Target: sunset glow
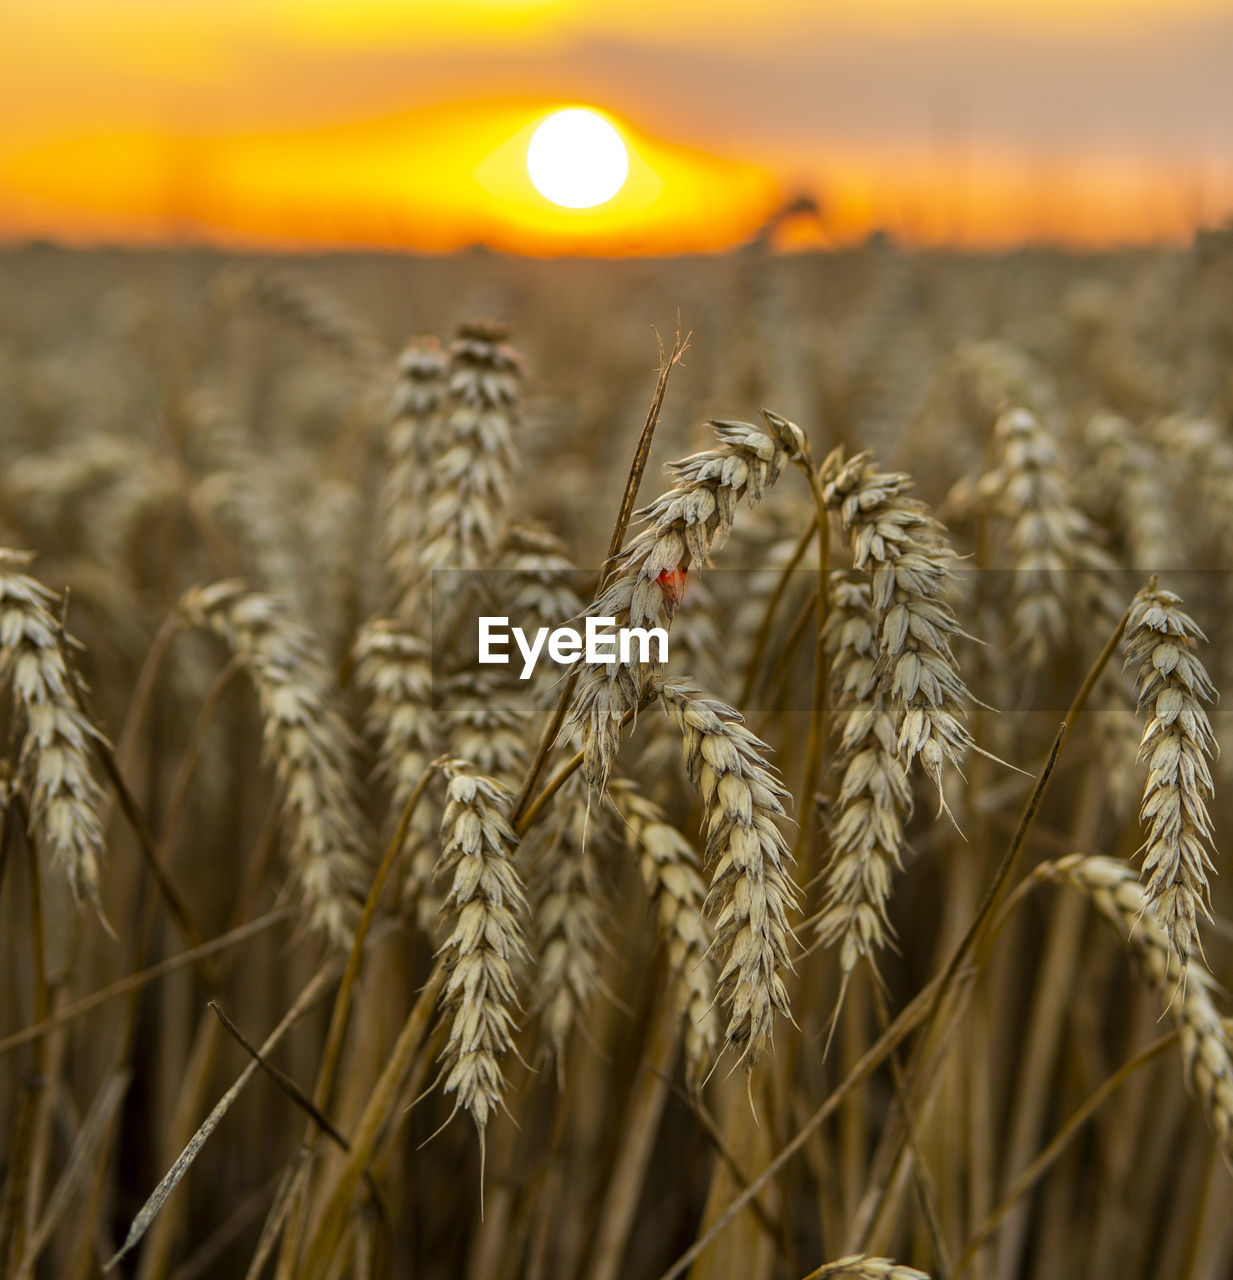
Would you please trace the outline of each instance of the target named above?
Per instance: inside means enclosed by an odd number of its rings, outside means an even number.
[[[1081,0],[1077,3],[870,0],[865,4],[770,0],[756,6],[686,0],[668,10],[644,0],[609,5],[567,0],[315,0],[230,0],[169,5],[158,0],[0,0],[0,237],[277,247],[391,247],[436,252],[478,244],[533,254],[669,253],[723,249],[749,238],[787,201],[808,193],[821,213],[802,233],[821,244],[846,244],[882,229],[909,243],[995,247],[1041,238],[1074,245],[1180,240],[1233,214],[1233,82],[1224,63],[1233,21],[1217,0]],[[581,102],[592,103],[629,165],[622,182],[615,163],[582,190],[601,149],[555,150],[529,175],[528,152],[538,125]]]

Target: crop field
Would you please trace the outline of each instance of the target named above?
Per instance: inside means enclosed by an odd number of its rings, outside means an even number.
[[[727,255],[618,260],[343,255],[299,258],[25,247],[0,253],[0,702],[0,1277],[617,1279],[1122,1280],[1225,1277],[1233,1271],[1233,905],[1227,872],[1233,658],[1233,230],[1178,248],[1097,254],[912,252],[880,238],[848,251],[777,254],[762,239]],[[648,633],[626,653],[571,654],[561,637],[588,624]]]

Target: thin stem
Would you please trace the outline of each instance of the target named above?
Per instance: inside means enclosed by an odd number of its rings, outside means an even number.
[[[889,1060],[896,1096],[902,1113],[907,1141],[913,1156],[913,1163],[921,1209],[925,1218],[934,1252],[936,1280],[951,1280],[954,1274],[937,1205],[936,1192],[921,1151],[919,1142],[920,1126],[919,1116],[907,1090],[903,1069],[897,1051],[891,1053]],[[876,1014],[883,1031],[889,1026],[890,1020],[885,993],[876,980],[871,984]]]
[[[172,642],[183,628],[183,620],[177,612],[164,619],[157,631],[141,668],[116,745],[116,755],[123,768],[131,763],[130,758],[136,746],[163,662]]]
[[[333,1261],[334,1245],[344,1229],[354,1191],[371,1157],[382,1127],[388,1119],[402,1081],[426,1032],[445,978],[444,968],[438,963],[411,1011],[370,1096],[352,1139],[352,1150],[340,1174],[305,1255],[301,1274],[305,1280],[323,1280]]]
[[[350,1144],[324,1113],[320,1111],[294,1080],[266,1058],[257,1046],[250,1041],[216,1001],[210,1000],[207,1005],[215,1014],[224,1028],[250,1056],[257,1065],[294,1103],[308,1114],[318,1127],[345,1152],[350,1152]]]
[[[1151,1062],[1179,1039],[1180,1032],[1173,1031],[1153,1042],[1104,1081],[1066,1121],[1056,1135],[1018,1177],[1002,1201],[989,1215],[969,1240],[954,1271],[954,1280],[958,1279],[980,1249],[996,1231],[1003,1218],[1051,1166],[1062,1153],[1086,1121],[1091,1118],[1116,1090],[1141,1068]]]
[[[615,1280],[621,1273],[621,1267],[668,1092],[665,1074],[675,1058],[679,1039],[680,1019],[669,991],[660,991],[646,1038],[645,1056],[621,1128],[622,1138],[598,1221],[588,1280]]]
[[[755,1176],[701,1237],[661,1276],[659,1280],[673,1280],[688,1268],[758,1194],[809,1141],[814,1133],[836,1112],[850,1092],[874,1071],[927,1016],[931,1000],[941,983],[940,977],[931,981],[896,1018],[891,1025],[860,1058],[846,1077],[805,1122],[795,1135],[759,1174]]]
[[[403,847],[412,817],[431,781],[443,763],[439,759],[430,764],[415,786],[405,805],[397,827],[387,847],[369,890],[335,1000],[313,1095],[313,1108],[323,1113],[332,1095],[348,1026],[356,985],[363,959],[364,945],[383,889],[396,857]],[[298,1250],[310,1165],[306,1165],[304,1174],[294,1190],[296,1214],[283,1240],[282,1258],[289,1261]],[[314,1121],[309,1120],[303,1146],[310,1151],[315,1148],[317,1137]]]
[[[258,918],[200,946],[181,953],[117,981],[59,1010],[54,1014],[0,1040],[0,1056],[28,1042],[40,1039],[56,1029],[113,1000],[139,990],[164,977],[245,940],[295,915],[296,908],[286,907]]]
[[[79,709],[90,725],[96,729],[93,739],[94,748],[111,782],[125,818],[136,837],[143,856],[185,940],[193,947],[202,947],[205,938],[163,867],[153,836],[137,802],[121,773],[115,750],[97,727],[98,721],[90,706],[80,676],[71,661],[63,625],[57,627],[58,642],[73,694]]]
[[[233,657],[216,677],[203,703],[178,768],[170,793],[163,821],[158,856],[159,863],[165,867],[170,860],[175,833],[183,807],[187,800],[189,787],[204,744],[206,734],[222,697],[233,679],[242,668],[239,658]]]
[[[1090,669],[1065,716],[1063,724],[1068,732],[1073,729],[1087,702],[1089,697],[1105,667],[1116,650],[1127,627],[1130,614],[1129,608],[1122,616],[1115,629]]]
[[[336,998],[314,1095],[315,1106],[323,1109],[329,1104],[353,1000],[355,985],[362,963],[364,945],[383,889],[396,856],[402,848],[414,813],[441,764],[440,759],[429,765],[408,798],[394,834],[387,847],[366,899]]]
[[[792,575],[806,552],[815,532],[817,520],[816,514],[803,531],[788,561],[782,570],[766,606],[746,671],[738,706],[747,707],[752,697],[757,678],[762,670],[763,661],[769,641],[775,613],[785,594]]]

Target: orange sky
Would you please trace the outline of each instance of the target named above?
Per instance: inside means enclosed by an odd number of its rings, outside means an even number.
[[[527,252],[669,252],[723,248],[747,238],[783,199],[806,190],[820,201],[824,241],[850,242],[881,226],[913,242],[994,245],[1043,238],[1086,244],[1180,237],[1233,214],[1233,12],[1226,0],[862,0],[623,1],[546,0],[0,0],[0,236],[288,246],[378,245],[442,251],[478,242]],[[530,187],[522,160],[532,124],[555,105],[593,103],[620,124],[632,154],[631,181],[609,204],[591,211],[556,210]]]

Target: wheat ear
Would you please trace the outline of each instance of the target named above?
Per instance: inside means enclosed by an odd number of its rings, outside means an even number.
[[[600,871],[596,860],[596,843],[603,836],[590,812],[585,780],[576,774],[561,791],[552,835],[540,853],[530,885],[537,940],[538,970],[531,997],[532,1009],[539,1014],[546,1058],[557,1063],[559,1082],[563,1082],[564,1054],[570,1031],[600,985],[601,924],[605,908]]]
[[[920,501],[906,496],[912,482],[906,474],[880,472],[867,452],[849,460],[827,459],[824,492],[827,507],[837,511],[851,542],[854,568],[871,572],[872,601],[877,615],[879,654],[874,678],[895,713],[896,753],[906,772],[917,758],[938,792],[940,811],[948,811],[944,796],[944,765],[958,767],[972,740],[965,722],[965,705],[970,697],[951,649],[952,639],[961,633],[947,597],[953,553],[941,527]]]
[[[513,965],[528,958],[523,929],[527,906],[523,887],[512,860],[518,840],[507,820],[510,795],[493,780],[460,771],[463,766],[456,762],[447,767],[447,799],[441,826],[442,850],[437,870],[450,883],[444,906],[453,928],[440,950],[445,977],[441,1008],[452,1021],[441,1057],[445,1092],[456,1094],[455,1107],[467,1110],[478,1129],[482,1146],[489,1116],[503,1105],[504,1082],[499,1059],[513,1047],[517,1001]]]
[[[447,359],[434,338],[425,338],[408,345],[398,360],[398,375],[389,410],[390,421],[385,446],[387,472],[380,493],[380,545],[384,563],[385,595],[392,605],[405,598],[419,571],[419,555],[425,527],[425,506],[431,495],[432,464],[443,444],[444,431],[440,408],[446,391]]]
[[[408,581],[397,610],[407,616],[421,596],[433,569],[474,570],[490,567],[505,527],[516,463],[515,438],[522,367],[520,356],[506,343],[507,332],[498,326],[476,323],[462,326],[450,347],[441,446],[432,464],[422,540],[418,552],[418,573]],[[437,582],[438,603],[444,602],[462,586],[455,575],[445,575]]]
[[[715,918],[716,946],[721,956],[717,992],[730,1013],[724,1041],[750,1069],[771,1043],[775,1011],[791,1019],[788,994],[780,973],[791,969],[789,913],[795,910],[799,894],[788,870],[792,856],[775,820],[783,817],[789,793],[767,759],[769,748],[746,728],[738,712],[681,681],[665,681],[658,693],[681,733],[686,770],[701,795],[705,809],[706,859],[712,875],[707,905]]]
[[[1198,911],[1210,917],[1210,890],[1206,872],[1213,867],[1213,830],[1207,804],[1214,792],[1208,761],[1218,750],[1203,703],[1214,702],[1217,693],[1197,652],[1197,640],[1206,638],[1173,593],[1156,588],[1154,579],[1132,602],[1124,643],[1126,666],[1136,668],[1139,713],[1146,721],[1138,757],[1149,769],[1140,816],[1146,828],[1143,871],[1147,898],[1158,914],[1184,972],[1193,951],[1200,946],[1196,918]]]
[[[381,365],[384,355],[380,339],[362,318],[339,297],[304,277],[291,272],[264,268],[233,269],[225,273],[219,289],[224,299],[249,297],[261,307],[355,368],[357,373],[369,374]]]
[[[1101,511],[1120,537],[1125,566],[1153,573],[1175,562],[1176,526],[1169,513],[1170,503],[1159,456],[1128,421],[1108,411],[1093,414],[1085,424],[1084,438],[1093,455],[1092,474],[1087,482]]]
[[[838,577],[832,579],[830,611],[824,633],[830,656],[838,747],[833,766],[841,779],[832,822],[828,823],[832,853],[826,876],[826,898],[816,931],[824,946],[838,946],[841,972],[849,974],[859,960],[884,947],[890,927],[886,907],[894,871],[902,869],[903,820],[912,809],[911,791],[896,752],[894,722],[875,672],[878,659],[877,624],[868,584]]]
[[[65,650],[68,645],[50,609],[56,598],[44,585],[22,571],[34,557],[29,553],[0,547],[0,678],[11,682],[14,698],[26,721],[17,763],[21,782],[28,795],[30,828],[44,851],[66,877],[76,900],[85,895],[99,910],[99,866],[103,845],[103,833],[98,813],[102,793],[92,773],[90,754],[99,733],[79,709],[72,683],[76,677],[66,663]]]
[[[356,918],[365,845],[364,823],[354,795],[350,734],[334,705],[334,691],[312,637],[289,617],[281,603],[270,595],[247,591],[241,583],[226,581],[188,591],[180,601],[180,611],[189,622],[218,634],[235,653],[256,687],[264,724],[264,742],[279,782],[283,814],[289,829],[289,858],[299,880],[312,924],[322,929],[335,945],[348,946]]]
[[[1010,605],[1013,640],[1029,670],[1038,672],[1063,645],[1068,634],[1067,602],[1070,597],[1068,575],[1077,570],[1109,569],[1112,564],[1098,546],[1096,528],[1076,504],[1057,443],[1032,411],[1018,407],[1001,414],[994,427],[994,441],[1000,453],[997,467],[982,478],[980,488],[995,514],[1007,523],[1013,572]]]
[[[353,649],[356,683],[369,694],[364,720],[366,732],[377,748],[377,775],[390,791],[388,809],[391,824],[401,814],[429,763],[440,755],[445,733],[432,698],[433,676],[430,649],[409,624],[391,618],[369,621],[358,633]],[[404,840],[403,852],[408,858],[402,887],[404,900],[413,905],[418,924],[430,935],[439,920],[440,899],[433,882],[441,808],[432,792],[415,809]]]
[[[692,1088],[700,1088],[720,1048],[720,1023],[715,1011],[715,973],[710,959],[711,935],[702,914],[707,889],[697,869],[697,857],[692,845],[676,827],[668,822],[661,808],[638,791],[632,782],[616,778],[609,788],[609,798],[625,824],[628,844],[639,860],[642,877],[656,910],[660,934],[664,941],[676,1004],[684,1023],[684,1053],[686,1078]]]

